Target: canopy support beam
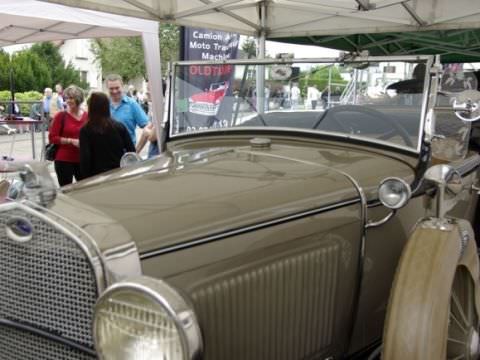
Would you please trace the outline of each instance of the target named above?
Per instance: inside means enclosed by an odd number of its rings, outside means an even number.
[[[369,0],[355,0],[358,5],[359,10],[366,11],[370,10],[370,5]]]
[[[92,30],[96,28],[98,28],[98,26],[94,25],[96,26],[91,26],[86,29],[83,30],[75,34],[78,37],[87,32]]]
[[[33,31],[33,33],[28,35],[29,36],[38,32],[41,33],[48,33],[64,35],[69,36],[75,37],[75,34],[73,33],[66,32],[64,31],[50,30],[51,28],[58,25],[58,23],[55,24],[50,26],[46,28],[40,29],[24,26],[15,25],[11,26],[14,28]],[[18,42],[21,39],[17,39]]]
[[[390,54],[388,50],[382,45],[381,44],[377,44],[378,47],[383,51],[385,55],[389,55]],[[369,40],[373,42],[375,41],[372,37],[371,35],[367,34],[366,35],[366,36]]]
[[[125,2],[137,8],[142,10],[151,15],[159,19],[160,18],[159,14],[155,12],[153,8],[149,7],[144,4],[143,4],[136,0],[122,0]]]
[[[148,80],[150,88],[152,103],[152,122],[155,127],[159,148],[162,149],[162,122],[164,105],[164,101],[162,79],[159,37],[158,34],[148,33],[142,33],[142,39],[145,57],[145,63],[148,76]]]
[[[174,14],[174,19],[178,19],[189,16],[194,15],[206,14],[212,12],[212,11],[221,10],[224,6],[229,5],[233,3],[237,3],[239,1],[237,0],[223,0],[212,3],[211,3],[205,6],[202,6],[191,9]]]
[[[225,9],[217,8],[216,11],[221,12],[240,22],[249,26],[258,31],[261,31],[261,27],[254,23],[230,11]],[[212,4],[212,1],[208,0],[199,0],[204,4],[208,5]]]
[[[259,114],[263,114],[265,111],[265,65],[258,65],[256,70],[256,103],[257,109],[256,109]],[[266,38],[266,6],[265,2],[262,2],[259,7],[260,16],[261,30],[258,37],[258,52],[257,59],[265,59],[266,51],[265,52]]]
[[[418,25],[422,27],[427,25],[427,24],[424,20],[420,18],[413,8],[406,2],[409,0],[402,2],[401,4],[404,8],[417,23]]]

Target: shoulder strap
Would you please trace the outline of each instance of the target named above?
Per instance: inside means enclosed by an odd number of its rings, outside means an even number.
[[[62,136],[63,131],[64,127],[65,120],[66,116],[66,111],[62,111],[61,124],[61,126],[59,135]]]

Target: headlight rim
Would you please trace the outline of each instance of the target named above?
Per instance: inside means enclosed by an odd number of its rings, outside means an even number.
[[[98,299],[95,306],[92,327],[92,331],[95,348],[100,359],[102,359],[98,346],[97,321],[97,315],[101,305],[104,302],[116,292],[125,290],[138,291],[141,295],[146,296],[161,306],[175,325],[181,341],[182,351],[188,360],[198,359],[203,350],[203,341],[200,328],[199,323],[191,303],[187,297],[181,294],[179,290],[174,288],[163,280],[149,277],[143,275],[115,283],[106,289]],[[179,315],[186,314],[190,320],[187,328]]]

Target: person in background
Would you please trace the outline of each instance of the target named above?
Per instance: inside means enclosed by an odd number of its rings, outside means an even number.
[[[66,107],[66,105],[64,101],[64,95],[63,86],[60,84],[56,84],[55,86],[56,96],[56,100],[57,108],[60,110],[64,110]]]
[[[142,105],[145,100],[145,96],[143,92],[142,91],[138,91],[137,94],[137,101]]]
[[[44,91],[44,96],[42,100],[43,106],[43,110],[46,118],[50,120],[50,106],[52,98],[52,95],[53,93],[51,88],[45,88]]]
[[[106,83],[110,97],[110,111],[113,119],[122,123],[127,128],[133,144],[136,145],[136,135],[135,131],[137,126],[143,129],[148,123],[148,117],[139,104],[133,99],[124,95],[122,78],[118,75],[113,74],[108,76],[107,75]]]
[[[80,163],[79,140],[80,130],[87,120],[87,113],[82,110],[81,105],[84,99],[83,91],[74,84],[65,89],[64,95],[67,106],[67,110],[58,112],[53,119],[49,133],[49,142],[59,145],[55,158],[54,165],[60,187],[73,183],[73,177],[77,181],[81,179],[80,168]]]
[[[142,134],[136,147],[137,154],[141,154],[140,153],[148,140],[149,144],[147,159],[160,154],[159,142],[158,141],[156,129],[153,123],[152,105],[150,89],[149,84],[147,84],[147,91],[145,94],[144,100],[147,104],[149,123],[144,129]],[[163,96],[165,97],[166,86],[162,86]],[[162,81],[162,85],[166,83]]]
[[[53,93],[52,89],[50,88],[45,88],[44,92],[43,103],[43,109],[45,113],[45,117],[49,120],[49,124],[51,121],[55,116],[58,111],[60,111],[64,110],[64,107],[58,107],[59,103],[58,102],[58,97],[57,93]],[[63,105],[63,101],[62,99],[62,103]]]
[[[297,109],[300,103],[300,97],[301,93],[297,83],[294,83],[290,91],[290,93],[291,105],[292,109]]]
[[[150,93],[148,90],[146,93],[146,99],[148,103],[149,113],[148,111],[149,122],[147,126],[145,127],[141,137],[140,138],[138,143],[136,149],[137,154],[140,154],[146,143],[149,142],[148,154],[147,157],[150,158],[160,154],[157,138],[156,128],[153,124],[152,119],[153,119]]]
[[[147,158],[153,157],[160,154],[157,138],[156,128],[151,121],[145,128],[141,136],[137,145],[136,150],[137,154],[141,154],[140,153],[148,141],[149,143]]]
[[[307,88],[307,102],[310,103],[311,109],[314,110],[315,110],[318,103],[319,99],[321,99],[321,94],[316,85],[312,85]]]
[[[136,92],[134,85],[128,85],[128,89],[126,95],[126,96],[131,97],[133,97]]]
[[[106,171],[114,169],[119,167],[121,158],[125,152],[134,152],[135,148],[126,127],[121,123],[112,119],[110,112],[110,103],[106,94],[99,92],[93,92],[88,101],[88,121],[84,127],[80,130],[80,171],[83,178],[93,176]]]
[[[34,103],[31,108],[30,111],[29,117],[34,120],[38,121],[42,120],[42,108],[41,110],[42,104],[40,103]],[[36,132],[41,130],[43,124],[40,123],[35,125],[35,130]]]

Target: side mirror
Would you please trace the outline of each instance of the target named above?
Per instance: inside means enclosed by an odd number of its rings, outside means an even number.
[[[440,219],[444,219],[447,212],[451,210],[457,204],[457,197],[461,192],[463,188],[462,178],[458,172],[451,165],[441,164],[430,167],[426,172],[424,176],[424,180],[432,183],[437,187],[436,202],[436,217]]]
[[[467,90],[460,93],[456,97],[453,102],[453,108],[457,117],[463,121],[470,122],[476,121],[480,119],[480,92],[475,90]]]

